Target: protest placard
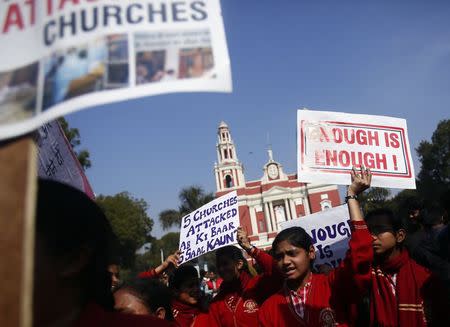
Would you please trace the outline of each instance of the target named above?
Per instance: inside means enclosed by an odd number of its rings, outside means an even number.
[[[280,224],[282,230],[287,228],[296,226],[301,227],[311,236],[316,252],[316,258],[314,262],[314,267],[324,264],[328,264],[335,269],[343,259],[348,248],[348,244],[351,233],[351,229],[349,223],[349,216],[348,209],[346,205],[336,207],[332,208],[314,214],[284,222]]]
[[[392,117],[305,110],[299,110],[297,117],[298,157],[298,182],[307,182],[350,185],[350,172],[353,166],[370,168],[373,176],[371,185],[375,187],[383,187],[415,189],[415,176],[407,130],[406,120]]]
[[[181,264],[194,259],[199,256],[227,245],[237,244],[236,231],[239,226],[239,216],[237,196],[236,190],[221,196],[182,218],[180,236],[180,243],[179,248],[182,253],[180,263]]]
[[[0,41],[2,48],[0,55],[0,140],[28,132],[59,116],[91,106],[145,96],[174,92],[214,91],[231,92],[231,71],[219,0],[186,0],[180,1],[160,0],[123,1],[109,0],[96,1],[88,0],[67,0],[25,1],[0,1]]]
[[[86,194],[93,199],[94,193],[74,152],[57,121],[52,121],[41,126],[35,134],[35,140],[38,147],[38,176],[44,178],[58,181],[69,185],[78,189]]]

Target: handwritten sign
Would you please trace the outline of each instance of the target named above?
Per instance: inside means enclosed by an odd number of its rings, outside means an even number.
[[[346,185],[350,184],[350,171],[353,166],[358,167],[363,166],[371,169],[373,175],[372,186],[415,189],[415,176],[407,130],[406,120],[390,117],[303,110],[299,110],[297,118],[298,138],[298,182],[334,183]]]
[[[236,231],[239,226],[239,216],[237,196],[236,190],[222,196],[214,200],[182,218],[180,236],[180,244],[179,248],[182,252],[180,264],[191,260],[197,257],[227,245],[236,244]]]
[[[219,0],[187,0],[175,1],[165,0],[157,1],[151,0],[129,1],[105,0],[100,1],[84,0],[9,0],[0,2],[0,43],[2,47],[0,54],[0,140],[32,131],[47,122],[65,114],[88,107],[145,96],[176,92],[231,92],[232,86],[230,64]]]
[[[61,128],[57,121],[52,121],[40,127],[34,136],[38,149],[38,176],[42,178],[58,181],[72,186],[86,193],[89,197],[94,198],[94,194],[81,166]]]
[[[334,268],[338,266],[343,259],[348,248],[348,244],[351,233],[351,228],[349,224],[349,215],[347,205],[342,205],[317,213],[293,220],[282,222],[280,225],[283,230],[287,228],[296,226],[304,228],[311,237],[316,250],[316,258],[314,262],[314,267],[324,264],[328,264]]]

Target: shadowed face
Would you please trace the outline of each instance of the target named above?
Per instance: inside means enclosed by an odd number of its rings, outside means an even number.
[[[311,261],[315,259],[315,253],[314,248],[312,245],[308,251],[300,247],[295,246],[285,239],[284,241],[279,242],[276,248],[274,253],[274,257],[277,263],[278,268],[284,276],[285,280],[290,281],[296,281],[305,278],[310,271]]]
[[[200,284],[198,278],[191,278],[183,282],[178,293],[178,300],[184,303],[188,304],[193,305],[197,304],[201,296]]]
[[[231,258],[224,255],[223,255],[217,258],[217,269],[220,275],[224,281],[229,282],[239,278],[240,272],[243,266],[243,261],[241,260],[234,260]]]
[[[111,285],[111,290],[114,291],[118,288],[120,281],[120,273],[118,265],[113,264],[108,266],[108,272],[110,273],[111,277],[111,281],[112,287]]]

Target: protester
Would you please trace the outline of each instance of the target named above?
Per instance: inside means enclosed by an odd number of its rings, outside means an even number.
[[[181,327],[202,327],[208,325],[208,318],[206,306],[203,298],[201,297],[200,282],[197,270],[191,265],[183,265],[176,270],[169,282],[170,287],[174,293],[174,299],[172,303],[173,316],[177,324]]]
[[[366,219],[370,232],[373,238],[374,262],[372,270],[372,283],[370,295],[370,317],[372,326],[405,326],[409,327],[424,326],[440,326],[444,318],[441,306],[444,304],[444,293],[438,281],[432,276],[428,270],[411,259],[407,250],[403,245],[406,236],[406,232],[402,225],[401,219],[395,216],[389,209],[377,209],[367,214]],[[426,310],[428,318],[434,320],[427,323]]]
[[[201,295],[200,282],[197,270],[192,265],[185,265],[178,267],[178,263],[180,259],[180,251],[177,251],[168,257],[160,266],[145,272],[140,273],[138,277],[143,279],[158,278],[168,270],[173,268],[177,268],[174,272],[169,281],[169,286],[174,294],[172,302],[172,310],[173,316],[177,324],[181,327],[205,326],[208,318],[205,300]]]
[[[264,327],[275,326],[345,326],[354,325],[356,318],[356,312],[351,312],[350,308],[360,299],[370,284],[370,263],[373,257],[371,246],[372,240],[362,216],[358,202],[356,197],[370,186],[371,172],[362,168],[359,175],[353,170],[351,175],[352,183],[348,189],[347,199],[352,228],[352,233],[346,257],[338,268],[331,271],[328,275],[312,273],[312,264],[315,258],[315,250],[311,238],[302,227],[291,227],[280,232],[276,237],[272,246],[272,250],[279,269],[283,274],[285,282],[283,288],[264,303],[259,311],[260,325]]]
[[[147,271],[139,273],[138,276],[140,278],[157,278],[155,277],[162,278],[159,276],[164,276],[164,274],[166,279],[168,277],[167,272],[178,267],[178,263],[180,259],[180,254],[181,252],[177,250],[176,252],[168,256],[164,262],[160,265]]]
[[[223,279],[217,276],[215,271],[216,270],[212,269],[208,272],[209,276],[209,277],[207,281],[206,280],[206,285],[208,289],[211,293],[213,299],[216,296],[219,291],[221,285],[223,281]]]
[[[171,306],[172,295],[168,287],[164,285],[157,279],[143,279],[137,278],[123,286],[114,293],[115,305],[115,310],[126,313],[141,315],[151,315],[164,320],[173,321],[173,318]]]
[[[111,278],[107,269],[109,253],[109,246],[113,233],[110,225],[99,207],[85,194],[69,186],[54,181],[40,180],[38,186],[36,222],[35,261],[33,305],[33,327],[58,326],[77,327],[168,326],[167,322],[148,316],[134,316],[112,312],[114,303],[113,296],[111,292]]]
[[[114,292],[119,287],[120,283],[120,270],[119,265],[115,264],[109,264],[107,269],[110,274],[111,278],[111,291]]]
[[[216,254],[217,268],[220,275],[223,279],[218,295],[213,300],[209,308],[210,326],[218,326],[222,327],[235,326],[247,326],[249,327],[258,326],[257,314],[260,306],[263,302],[281,286],[281,276],[277,273],[274,261],[272,257],[266,253],[252,246],[246,233],[242,228],[238,228],[237,237],[240,246],[261,265],[264,271],[262,275],[252,277],[248,269],[247,262],[243,255],[241,250],[234,246],[226,246],[217,250]]]

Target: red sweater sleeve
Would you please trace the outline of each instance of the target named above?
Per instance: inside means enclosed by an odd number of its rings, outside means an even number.
[[[276,264],[272,256],[261,250],[257,248],[253,248],[250,254],[262,268],[265,275],[270,275],[274,274],[275,271],[276,273]]]
[[[155,269],[151,269],[151,270],[146,271],[138,274],[138,278],[144,278],[142,279],[150,278],[154,278],[158,277],[158,274],[157,274]]]
[[[346,256],[340,266],[329,274],[329,281],[332,288],[337,284],[343,283],[348,286],[352,285],[357,287],[359,292],[364,292],[369,289],[371,278],[371,264],[373,259],[372,238],[364,221],[352,221],[352,232],[349,244],[349,249],[346,254]]]

